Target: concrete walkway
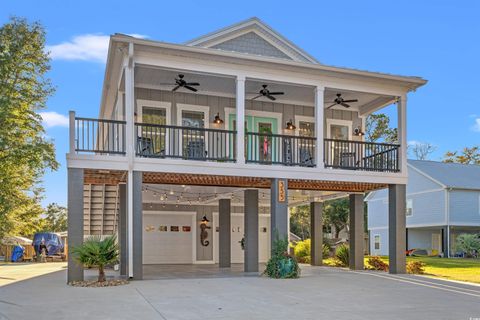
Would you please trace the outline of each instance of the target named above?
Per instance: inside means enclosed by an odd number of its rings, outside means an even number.
[[[408,275],[394,276],[378,272],[354,272],[331,268],[302,266],[303,278],[296,280],[277,280],[248,276],[193,278],[135,281],[126,286],[106,288],[74,288],[65,285],[65,270],[0,287],[0,319],[175,319],[372,319],[463,319],[480,318],[480,287],[472,286]]]

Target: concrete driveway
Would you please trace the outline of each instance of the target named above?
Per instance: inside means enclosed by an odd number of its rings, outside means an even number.
[[[68,263],[64,262],[49,262],[45,263],[4,263],[0,264],[0,287],[5,285],[43,275],[54,272],[66,269]]]
[[[377,272],[354,272],[331,268],[304,266],[302,278],[297,280],[275,280],[250,276],[219,277],[134,281],[125,286],[106,288],[74,288],[65,285],[65,270],[0,287],[0,319],[188,319],[385,319],[470,319],[480,318],[480,287],[429,279],[424,277],[403,275],[395,276]]]

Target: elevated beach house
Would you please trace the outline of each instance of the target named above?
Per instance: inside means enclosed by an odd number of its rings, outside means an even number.
[[[98,118],[86,118],[79,112],[70,113],[70,149],[68,155],[68,206],[70,247],[80,244],[86,236],[96,234],[118,234],[121,251],[120,274],[136,279],[147,278],[156,272],[155,266],[167,264],[180,265],[207,264],[213,269],[242,263],[244,272],[258,272],[260,264],[268,259],[274,235],[288,236],[289,223],[288,206],[311,203],[312,235],[312,264],[321,265],[322,231],[322,201],[349,193],[351,203],[350,234],[352,269],[363,268],[363,197],[365,192],[380,189],[388,189],[389,207],[385,214],[389,225],[391,273],[405,272],[405,186],[407,182],[406,137],[407,94],[426,83],[424,79],[324,65],[258,19],[252,18],[182,44],[175,44],[136,38],[121,34],[111,36]],[[365,117],[393,103],[398,111],[398,144],[364,142]],[[69,259],[68,276],[69,281],[83,279],[83,267]]]

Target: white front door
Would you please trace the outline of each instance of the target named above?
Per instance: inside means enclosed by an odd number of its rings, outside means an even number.
[[[244,251],[241,246],[241,241],[244,236],[244,218],[243,214],[232,214],[231,219],[231,263],[244,263]],[[263,263],[267,262],[270,257],[271,246],[270,243],[270,217],[265,215],[259,215],[259,262]],[[214,253],[215,263],[218,263],[219,259],[219,247],[218,242],[219,236],[218,232],[214,238]],[[218,226],[218,214],[214,214],[215,225]]]

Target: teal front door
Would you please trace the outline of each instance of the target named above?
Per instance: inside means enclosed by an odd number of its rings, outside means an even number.
[[[277,118],[246,115],[245,118],[245,123],[246,133],[255,133],[253,134],[247,134],[245,141],[245,152],[246,160],[252,162],[269,162],[278,160],[277,150],[279,146],[274,142],[277,140],[272,138],[271,134],[278,134],[278,122]],[[229,119],[229,126],[234,130],[236,127],[236,114],[230,114]]]

